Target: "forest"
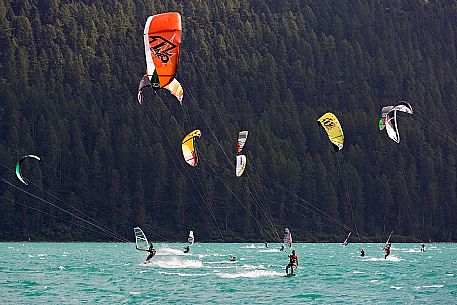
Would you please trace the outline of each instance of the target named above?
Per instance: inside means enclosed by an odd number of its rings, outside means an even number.
[[[0,240],[65,241],[133,241],[133,227],[140,226],[152,241],[185,241],[189,230],[194,230],[197,241],[281,241],[284,226],[289,228],[297,241],[341,241],[351,230],[358,241],[385,239],[393,230],[393,241],[410,240],[457,241],[457,120],[457,2],[449,0],[381,0],[359,1],[310,0],[171,0],[155,1],[133,0],[0,0]],[[146,68],[142,30],[148,16],[166,12],[180,12],[182,19],[182,41],[177,78],[185,89],[182,105],[165,90],[147,91],[142,106],[137,101],[137,85]],[[413,108],[414,114],[398,113],[398,125],[401,141],[397,144],[377,128],[382,107],[407,100]],[[336,153],[316,119],[328,111],[337,115],[345,134],[344,148]],[[185,163],[181,151],[182,138],[196,128],[203,134],[196,142],[199,160],[195,168]],[[235,177],[236,141],[240,130],[250,131],[243,153],[248,157],[244,176]],[[23,175],[29,183],[20,183],[14,172],[17,160],[32,153],[42,159],[24,162]]]

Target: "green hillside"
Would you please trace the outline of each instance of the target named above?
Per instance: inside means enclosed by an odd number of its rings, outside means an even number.
[[[141,226],[151,239],[185,240],[189,229],[195,230],[197,240],[278,240],[284,226],[289,227],[297,240],[329,240],[342,237],[350,229],[369,239],[390,234],[422,240],[457,240],[457,138],[457,5],[455,1],[402,0],[398,1],[266,0],[118,1],[0,0],[0,230],[0,240],[90,240],[115,239],[113,232],[131,240],[133,226]],[[182,107],[167,91],[146,92],[144,105],[139,105],[136,99],[138,83],[145,70],[143,29],[147,16],[169,11],[180,11],[183,22],[183,41],[177,78],[186,90]],[[378,126],[381,108],[402,100],[410,101],[414,115],[399,113],[398,120],[401,143],[394,143]],[[324,131],[316,123],[317,118],[329,111],[337,115],[345,133],[344,150],[335,153]],[[202,137],[197,142],[200,163],[195,169],[184,163],[181,151],[181,138],[194,129],[201,129]],[[248,164],[244,175],[238,179],[234,173],[237,133],[241,130],[250,130],[244,151]],[[43,161],[24,163],[24,174],[31,183],[27,186],[16,180],[14,165],[25,154],[37,154]],[[81,220],[109,228],[108,238],[98,228]]]

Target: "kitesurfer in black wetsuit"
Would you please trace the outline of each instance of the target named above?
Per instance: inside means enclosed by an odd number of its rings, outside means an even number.
[[[360,250],[360,256],[363,257],[365,256],[365,252],[363,248]]]
[[[188,246],[186,246],[184,252],[185,253],[191,252],[190,251],[190,247]]]

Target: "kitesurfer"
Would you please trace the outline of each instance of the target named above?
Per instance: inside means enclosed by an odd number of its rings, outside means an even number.
[[[280,251],[284,251],[284,245],[281,245],[281,247]]]
[[[155,256],[156,252],[156,250],[155,250],[153,245],[151,241],[150,244],[150,246],[148,250],[146,251],[150,253],[146,259],[146,263],[147,262],[154,256]]]
[[[363,257],[365,256],[365,252],[363,248],[360,250],[360,256]]]
[[[291,268],[291,274],[294,274],[294,269],[298,267],[298,256],[296,254],[295,250],[293,250],[291,255],[289,255],[289,259],[290,259],[289,263],[286,267],[286,274],[289,274],[288,271],[289,268]]]
[[[268,248],[268,244],[269,243],[265,242],[265,248]]]
[[[423,242],[421,245],[421,252],[425,252],[425,245]]]
[[[386,253],[385,255],[385,259],[390,255],[391,251],[391,245],[390,243],[388,244],[384,247]]]
[[[347,238],[343,243],[344,246],[347,246],[348,244]]]
[[[184,253],[186,253],[190,252],[190,248],[189,245],[185,247]]]
[[[236,262],[236,257],[231,255],[230,256],[230,261],[235,262]]]

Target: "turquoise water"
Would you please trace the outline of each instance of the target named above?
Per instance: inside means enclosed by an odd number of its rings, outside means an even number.
[[[134,250],[134,244],[98,243],[0,243],[0,304],[7,304],[180,304],[301,304],[305,303],[326,304],[411,304],[416,303],[457,304],[457,244],[429,244],[425,253],[420,253],[418,244],[394,244],[390,259],[384,260],[381,244],[363,244],[367,257],[358,257],[361,244],[350,244],[346,247],[336,244],[294,244],[300,261],[296,277],[285,277],[284,267],[288,260],[285,254],[279,251],[279,245],[271,244],[267,250],[263,244],[234,244],[198,243],[193,246],[191,255],[182,253],[184,244],[155,244],[158,252],[150,264],[142,263],[147,253]],[[234,263],[228,262],[229,254],[235,255],[239,261]]]

